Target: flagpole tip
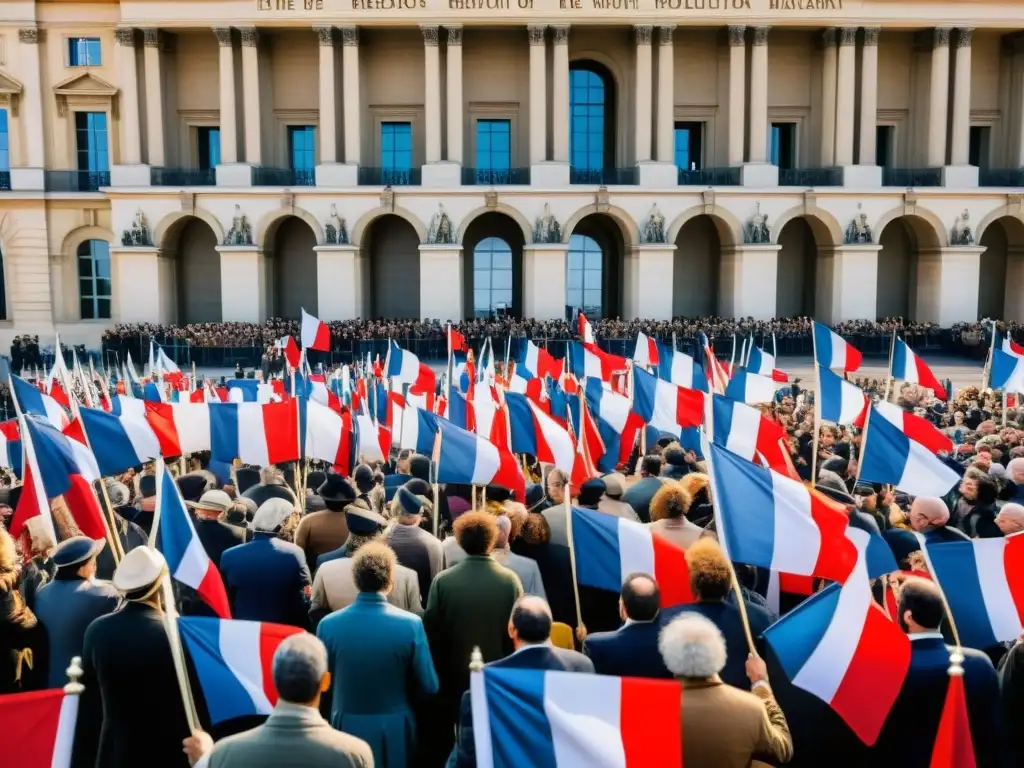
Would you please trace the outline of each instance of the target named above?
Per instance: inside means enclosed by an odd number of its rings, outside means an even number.
[[[950,665],[947,671],[949,676],[952,677],[963,676],[964,672],[963,663],[965,658],[961,650],[957,647],[949,656]]]
[[[84,686],[79,681],[84,673],[81,664],[82,660],[80,656],[74,656],[71,660],[66,672],[70,682],[64,686],[64,693],[68,695],[80,695],[84,690]]]
[[[475,646],[471,654],[471,659],[469,667],[472,672],[482,671],[484,664],[482,654],[479,647]]]

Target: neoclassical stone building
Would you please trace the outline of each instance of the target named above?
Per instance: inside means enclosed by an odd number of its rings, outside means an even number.
[[[1024,321],[1024,14],[1016,0],[227,0],[4,0],[0,17],[0,251],[3,281],[0,345],[17,333],[60,334],[70,341],[92,341],[113,322],[253,321],[306,309],[326,319],[389,315],[452,319],[503,311],[538,317],[561,317],[568,305],[609,316],[738,315],[761,317],[813,314],[824,321],[900,314],[945,324],[986,315]]]

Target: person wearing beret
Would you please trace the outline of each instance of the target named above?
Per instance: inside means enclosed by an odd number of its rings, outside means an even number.
[[[399,454],[395,466],[395,472],[385,476],[383,484],[386,495],[386,500],[390,502],[399,488],[414,477],[410,473],[410,460],[413,453],[408,450],[402,450]]]
[[[444,551],[441,541],[420,526],[425,514],[429,516],[433,512],[431,504],[424,496],[416,495],[404,486],[398,489],[392,503],[393,516],[397,518],[397,524],[393,526],[387,538],[387,542],[396,554],[399,563],[415,571],[418,578],[420,595],[424,600],[429,593],[431,583],[444,566]]]
[[[330,474],[317,491],[326,508],[322,511],[312,512],[303,517],[296,531],[295,542],[305,553],[307,562],[315,565],[320,556],[343,546],[349,535],[349,529],[346,521],[345,508],[356,499],[357,491],[349,481],[337,474]]]
[[[86,630],[93,620],[114,611],[120,603],[119,594],[110,583],[95,580],[98,556],[105,546],[105,540],[93,540],[83,536],[76,536],[62,542],[54,551],[52,556],[56,569],[53,581],[41,588],[36,596],[35,613],[44,631],[46,642],[43,662],[40,667],[48,689],[62,687],[66,681],[66,670],[72,658],[81,655]]]

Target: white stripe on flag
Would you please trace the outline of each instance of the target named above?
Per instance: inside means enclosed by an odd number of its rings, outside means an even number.
[[[238,406],[239,450],[241,460],[245,463],[253,464],[264,467],[269,465],[269,453],[264,419],[263,406],[257,403],[246,403]]]
[[[655,572],[654,551],[651,531],[644,526],[618,517],[618,538],[620,558],[620,583],[631,573],[645,573],[653,576]]]
[[[761,414],[758,410],[738,403],[733,403],[730,429],[725,446],[730,451],[749,460],[753,459],[756,452],[757,439],[760,425]]]
[[[172,573],[175,579],[195,589],[199,587],[205,577],[210,561],[194,529],[192,529],[189,543],[176,570]],[[171,498],[162,501],[167,504],[176,504],[178,500]],[[186,511],[182,510],[181,513],[187,515]]]
[[[171,406],[182,452],[189,453],[210,450],[211,446],[209,406],[204,403],[178,403]]]
[[[263,689],[263,674],[260,649],[260,623],[253,621],[228,620],[220,621],[219,646],[221,657],[236,679],[250,697],[258,714],[270,714],[273,709]]]
[[[471,673],[470,689],[471,693],[471,706],[477,768],[494,768],[493,749],[491,738],[489,704],[486,693],[486,686],[483,671],[476,671]]]
[[[999,642],[1017,639],[1021,633],[1021,624],[1018,613],[1007,583],[1004,561],[1006,542],[1002,537],[997,539],[979,539],[972,542],[980,588],[987,614],[991,623],[994,636]]]
[[[621,732],[621,680],[616,677],[550,671],[545,673],[544,694],[544,706],[552,736],[556,764],[560,766],[588,766],[594,768],[626,768],[626,759]]]
[[[65,694],[62,700],[57,730],[54,741],[54,747],[51,760],[51,768],[70,768],[73,751],[73,743],[79,705],[80,696]]]
[[[801,575],[811,575],[819,555],[821,544],[821,534],[810,513],[811,500],[808,490],[802,485],[772,472],[772,481],[774,504],[774,538],[772,570]]]
[[[159,441],[148,422],[131,416],[122,416],[119,421],[126,436],[131,444],[136,455],[143,462],[155,459],[160,456]]]
[[[500,467],[500,457],[497,447],[483,440],[477,440],[475,460],[473,471],[473,483],[479,485],[489,484]]]
[[[401,431],[400,448],[405,449],[415,450],[418,443],[419,419],[418,413],[419,409],[415,407],[408,407],[403,409]]]

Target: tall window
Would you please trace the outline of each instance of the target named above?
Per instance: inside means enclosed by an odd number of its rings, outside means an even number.
[[[606,167],[606,153],[608,132],[606,109],[607,91],[605,77],[592,69],[580,67],[570,70],[570,144],[571,164],[572,168],[596,170]]]
[[[220,127],[198,127],[197,132],[198,160],[200,169],[205,170],[215,168],[220,162]]]
[[[675,142],[675,161],[677,168],[685,170],[699,170],[702,165],[702,141],[704,122],[680,122],[675,124],[674,134]]]
[[[877,125],[876,130],[876,165],[883,168],[893,167],[894,163],[894,144],[895,126],[889,125]]]
[[[9,135],[8,114],[6,109],[0,109],[0,172],[5,172],[10,170],[10,152]]]
[[[109,245],[105,240],[86,240],[78,247],[78,261],[80,292],[80,309],[81,319],[111,319],[111,267]]]
[[[481,318],[491,317],[495,312],[510,311],[512,306],[513,288],[512,252],[510,246],[502,239],[495,237],[489,237],[480,241],[474,249],[474,317]]]
[[[107,124],[107,115],[103,112],[75,112],[76,132],[77,162],[78,170],[83,171],[104,172],[109,171],[109,150]]]
[[[311,126],[289,126],[288,131],[289,151],[291,168],[297,170],[312,170],[315,165],[315,128]]]
[[[989,165],[989,161],[991,130],[990,126],[970,126],[969,131],[969,155],[968,164],[976,167],[988,169]]]
[[[603,315],[602,288],[603,251],[595,240],[585,235],[572,235],[570,239],[567,264],[567,295],[566,304],[571,307],[582,309],[586,314],[598,317]]]
[[[477,121],[477,147],[476,168],[483,170],[509,170],[511,162],[510,120],[498,120],[482,119]]]
[[[69,66],[101,66],[101,46],[99,38],[92,38],[74,37],[68,39],[69,49],[69,54],[68,58]]]
[[[772,123],[770,131],[770,162],[781,169],[791,169],[796,168],[796,123]]]

